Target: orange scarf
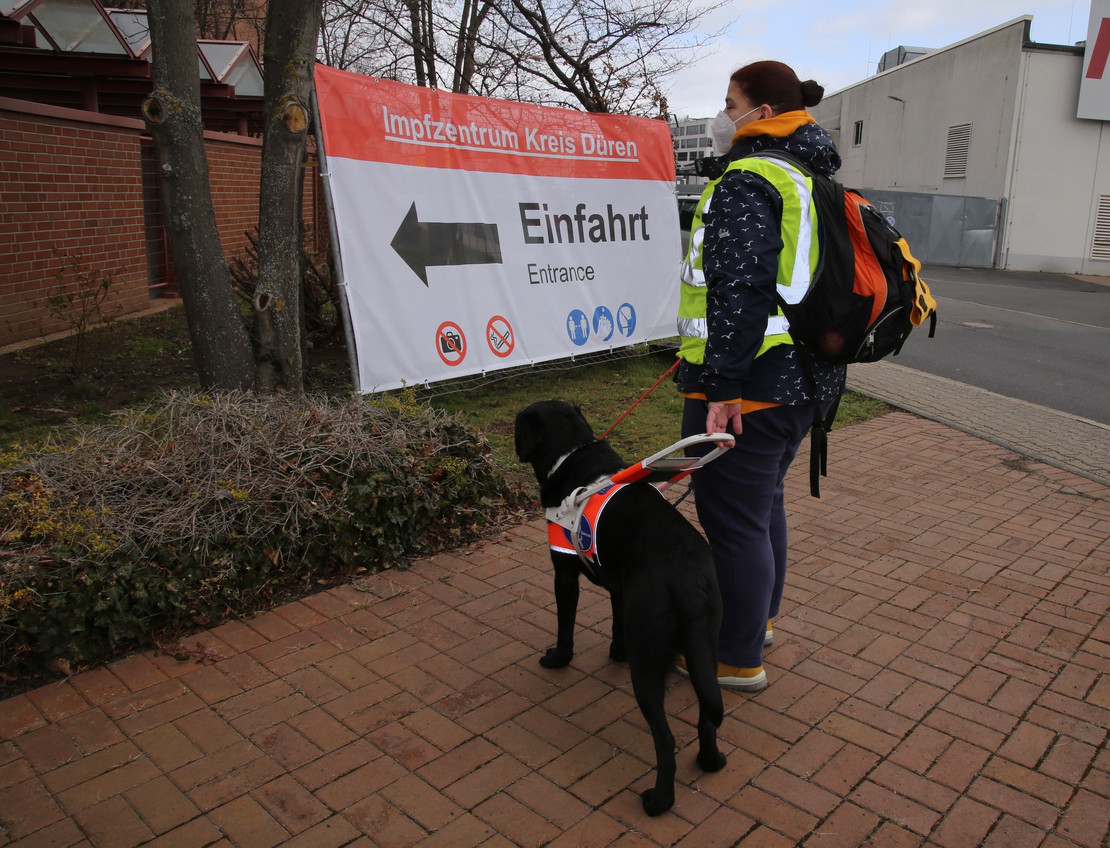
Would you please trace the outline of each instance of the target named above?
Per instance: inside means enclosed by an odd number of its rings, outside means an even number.
[[[804,125],[817,122],[805,110],[785,112],[767,119],[760,119],[744,126],[735,133],[733,143],[738,139],[765,135],[779,138],[788,136]]]

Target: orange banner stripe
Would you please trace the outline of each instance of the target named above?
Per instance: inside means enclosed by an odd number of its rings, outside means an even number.
[[[437,91],[316,65],[315,80],[326,156],[409,166],[554,177],[674,181],[676,172],[669,126],[662,120],[581,112]]]

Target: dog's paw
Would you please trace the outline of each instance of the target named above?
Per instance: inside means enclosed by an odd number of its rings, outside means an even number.
[[[653,817],[661,814],[672,808],[674,801],[674,795],[673,790],[667,794],[657,788],[653,788],[643,792],[641,796],[643,808],[648,815]]]
[[[697,762],[700,768],[706,772],[717,772],[724,768],[727,763],[726,757],[717,750],[709,751],[701,750],[697,757]]]
[[[623,645],[614,641],[611,644],[609,651],[609,658],[614,661],[619,662],[628,662],[627,652]]]
[[[539,660],[542,667],[553,669],[566,667],[570,662],[573,657],[573,650],[556,647],[548,650]]]

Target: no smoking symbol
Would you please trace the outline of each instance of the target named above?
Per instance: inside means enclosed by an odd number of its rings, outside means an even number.
[[[436,346],[437,352],[442,361],[449,366],[456,366],[462,362],[466,353],[466,343],[464,334],[458,325],[452,322],[443,322],[436,331]]]
[[[494,315],[487,324],[486,333],[487,342],[493,354],[501,358],[509,357],[515,346],[515,337],[511,326],[505,318],[499,315]]]

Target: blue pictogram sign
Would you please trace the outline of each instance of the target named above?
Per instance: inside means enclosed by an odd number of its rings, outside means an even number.
[[[595,334],[603,341],[608,341],[612,336],[614,332],[614,323],[611,311],[606,306],[598,306],[595,310],[593,316],[593,329]]]
[[[619,331],[624,337],[631,337],[636,328],[636,314],[635,309],[631,304],[626,302],[620,306],[617,312],[616,324]]]
[[[589,338],[590,328],[590,323],[586,314],[581,309],[575,309],[570,312],[567,317],[567,330],[570,340],[577,346],[581,346],[585,344]]]

